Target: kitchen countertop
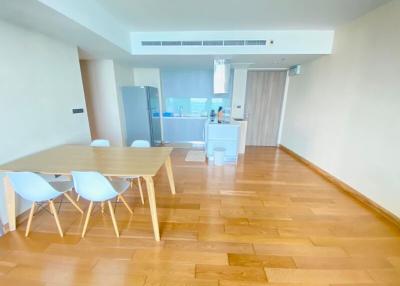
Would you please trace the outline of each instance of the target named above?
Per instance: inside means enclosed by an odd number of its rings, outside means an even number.
[[[173,117],[163,117],[163,119],[200,119],[207,120],[207,117],[203,116],[205,117],[201,116],[185,116],[179,117],[181,116],[177,116]]]
[[[216,121],[213,122],[209,121],[208,124],[217,125],[239,125],[240,123],[234,120],[229,120],[231,121],[224,121],[221,123],[219,123]]]

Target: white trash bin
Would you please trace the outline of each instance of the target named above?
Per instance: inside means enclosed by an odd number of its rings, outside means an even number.
[[[214,148],[214,165],[219,166],[220,166],[224,165],[224,161],[225,153],[226,149],[222,147],[218,147]]]

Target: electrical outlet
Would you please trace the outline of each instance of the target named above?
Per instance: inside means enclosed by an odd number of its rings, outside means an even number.
[[[75,108],[77,109],[72,109],[72,113],[75,114],[80,113],[84,113],[84,109],[82,108]]]

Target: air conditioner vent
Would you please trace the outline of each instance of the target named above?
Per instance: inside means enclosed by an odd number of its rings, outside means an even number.
[[[193,40],[191,41],[141,41],[142,46],[267,46],[267,40]],[[273,41],[270,42],[273,43]]]
[[[203,41],[203,46],[223,46],[223,41],[221,40],[222,41],[216,40],[205,40],[207,41]]]
[[[182,42],[180,41],[162,41],[161,44],[162,42],[162,46],[181,46],[182,44]]]
[[[224,42],[224,46],[244,46],[245,41],[243,40],[225,40]]]
[[[265,46],[267,42],[266,40],[246,40],[245,43],[245,45],[250,45],[261,46]]]
[[[142,46],[161,46],[161,41],[142,41]]]
[[[182,41],[182,46],[202,46],[202,41]]]

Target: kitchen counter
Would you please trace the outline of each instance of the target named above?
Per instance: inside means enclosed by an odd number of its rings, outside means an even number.
[[[164,117],[162,118],[168,120],[181,119],[204,119],[204,120],[208,118],[205,116],[174,116],[172,117]]]
[[[179,143],[202,143],[205,141],[204,128],[205,122],[207,121],[207,117],[182,116],[184,117],[164,117],[163,119],[164,137],[164,141],[168,142]]]
[[[220,123],[219,123],[215,120],[214,122],[208,121],[208,124],[212,124],[227,125],[239,125],[239,122],[234,120],[227,121],[223,121]]]
[[[239,147],[240,139],[240,124],[234,120],[229,122],[221,123],[215,123],[207,122],[205,126],[206,150],[208,159],[212,161],[214,158],[214,148],[221,147],[225,149],[225,155],[224,160],[227,162],[237,162],[238,156]]]

